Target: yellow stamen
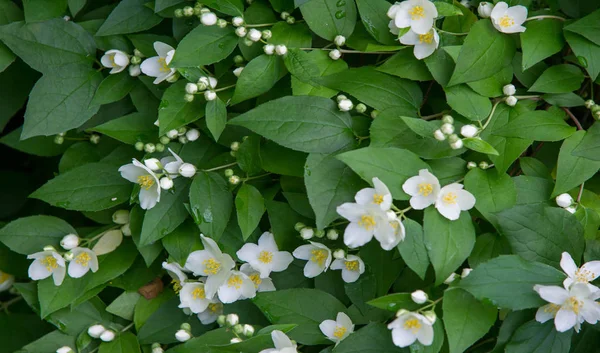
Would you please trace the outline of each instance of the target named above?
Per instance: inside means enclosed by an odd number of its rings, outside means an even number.
[[[154,184],[155,182],[154,178],[150,175],[144,175],[142,176],[138,176],[137,180],[139,185],[143,188],[147,190],[151,188]]]
[[[583,302],[579,301],[576,297],[569,297],[571,298],[567,299],[567,304],[575,314],[579,314],[580,311],[583,305]]]
[[[192,296],[194,300],[201,299],[205,299],[206,297],[204,288],[196,287],[192,292]]]
[[[173,284],[173,288],[174,292],[178,294],[182,288],[181,282],[178,280],[173,279],[171,282]]]
[[[431,31],[426,34],[422,35],[419,35],[419,39],[420,43],[432,44],[434,37],[433,32],[431,32]]]
[[[433,192],[433,188],[432,184],[428,183],[422,183],[418,184],[418,193],[423,196],[427,196],[431,194]]]
[[[346,269],[352,271],[358,271],[359,269],[359,262],[356,260],[352,261],[346,261],[345,264]]]
[[[502,27],[510,27],[514,25],[515,23],[513,18],[507,15],[505,15],[499,19],[499,25]]]
[[[205,265],[205,268],[203,272],[207,275],[213,275],[215,274],[220,270],[221,264],[213,258],[203,261],[202,265]]]
[[[10,275],[3,272],[0,272],[0,284],[4,283],[6,281],[10,278]]]
[[[339,339],[342,339],[345,334],[347,330],[345,327],[341,326],[336,326],[336,327],[333,333],[333,336]]]
[[[234,275],[230,277],[227,282],[229,288],[230,287],[234,287],[238,290],[241,286],[243,282],[242,278],[241,277],[237,275]]]
[[[425,12],[422,6],[414,6],[409,12],[410,15],[412,20],[417,20],[422,18],[425,17]]]
[[[575,272],[575,278],[577,282],[584,283],[589,283],[590,279],[596,278],[596,274],[588,270],[581,268]]]
[[[443,196],[443,199],[444,203],[449,204],[455,204],[457,203],[456,198],[457,200],[457,196],[456,193],[452,192],[450,192]]]
[[[109,59],[111,63],[112,68],[113,67],[117,67],[118,66],[115,61],[114,58],[115,60],[116,53],[112,53],[114,54],[109,54]]]
[[[373,203],[380,205],[384,200],[384,196],[380,194],[374,194],[373,197]]]
[[[45,266],[48,272],[51,272],[58,267],[58,264],[56,259],[52,256],[48,256],[46,257],[41,259],[40,261],[43,266]]]
[[[544,312],[553,314],[554,316],[559,311],[561,307],[559,305],[553,304],[552,303],[547,305],[544,308]]]
[[[368,230],[369,230],[373,229],[376,225],[376,223],[374,217],[369,215],[363,215],[358,223],[361,226]]]
[[[87,267],[90,260],[91,260],[91,256],[87,253],[86,252],[82,252],[75,258],[75,262],[81,265],[82,266]]]
[[[161,57],[161,58],[158,59],[158,62],[160,66],[159,69],[160,72],[166,73],[171,71],[171,70],[168,66],[166,62],[166,59]]]
[[[257,273],[250,275],[249,277],[252,281],[254,284],[255,288],[257,288],[261,285],[262,281],[259,274]]]
[[[208,305],[208,309],[213,313],[215,313],[221,310],[222,308],[222,304],[220,303],[212,303]]]
[[[273,253],[268,251],[261,251],[258,257],[258,260],[263,263],[268,264],[272,262],[273,257]]]
[[[316,262],[319,266],[323,266],[327,258],[328,258],[328,254],[326,250],[320,249],[316,249],[311,251],[312,256],[311,257],[311,261]]]
[[[418,319],[414,318],[408,320],[406,320],[404,324],[404,328],[407,330],[411,330],[414,333],[418,332],[422,325],[421,324]]]

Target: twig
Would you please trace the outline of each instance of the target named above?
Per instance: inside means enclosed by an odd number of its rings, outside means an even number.
[[[575,124],[577,126],[578,130],[583,130],[583,128],[579,121],[572,113],[568,108],[564,107],[561,108],[568,114],[571,119]]]

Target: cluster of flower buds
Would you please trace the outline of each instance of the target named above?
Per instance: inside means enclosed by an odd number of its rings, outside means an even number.
[[[477,163],[473,161],[469,161],[467,164],[467,169],[470,169],[468,170],[474,169],[478,167],[483,170],[488,169],[490,166],[488,162],[484,161],[481,161],[478,165]]]
[[[224,174],[227,178],[228,182],[232,185],[237,185],[241,182],[241,178],[239,176],[235,175],[233,170],[231,169],[226,169],[224,172]]]
[[[471,268],[464,268],[459,276],[457,273],[453,273],[443,282],[446,284],[450,284],[460,277],[461,278],[465,278],[471,274],[472,270]]]
[[[151,347],[152,350],[151,353],[164,353],[164,349],[162,347],[160,343],[156,342],[157,343],[153,343]]]
[[[177,18],[190,17],[196,16],[204,26],[212,26],[216,25],[224,29],[227,25],[227,21],[218,18],[217,15],[208,8],[204,8],[200,2],[197,2],[194,7],[190,6],[186,6],[175,10],[173,15]]]
[[[185,342],[192,338],[191,328],[190,324],[186,323],[182,323],[184,324],[181,324],[180,328],[175,334],[175,338],[180,342]]]
[[[452,149],[459,149],[463,147],[463,142],[455,132],[454,124],[454,120],[452,116],[448,115],[444,115],[442,119],[443,124],[441,125],[440,129],[434,131],[434,138],[439,141],[443,141],[447,139]],[[466,130],[465,133],[470,133],[471,131]],[[475,136],[477,131],[472,135]],[[461,131],[462,134],[462,128]]]
[[[507,105],[512,107],[516,105],[518,101],[517,97],[515,96],[516,90],[515,86],[511,84],[510,84],[503,86],[503,93],[506,97],[505,102]]]
[[[108,342],[113,341],[116,336],[116,335],[115,331],[108,329],[106,329],[103,325],[99,324],[94,325],[89,327],[87,332],[90,337],[102,340],[104,342]]]
[[[600,105],[597,105],[594,101],[590,99],[585,102],[585,107],[591,111],[593,116],[595,120],[600,120]]]
[[[196,94],[203,93],[206,100],[209,101],[215,100],[217,97],[217,93],[213,90],[217,87],[218,81],[217,79],[211,76],[201,76],[197,83],[188,82],[185,87],[186,94],[184,96],[184,100],[187,102],[192,102],[194,99]]]
[[[289,24],[294,24],[295,22],[295,18],[289,14],[290,13],[283,11],[280,16],[282,20],[284,20]]]
[[[130,221],[130,214],[128,210],[122,209],[123,210],[118,210],[113,213],[112,218],[113,222],[119,225],[121,225],[121,232],[126,236],[131,236]]]
[[[217,322],[220,327],[225,327],[230,328],[236,337],[231,340],[231,343],[238,343],[243,341],[242,337],[250,338],[254,335],[255,331],[254,326],[247,324],[240,324],[239,320],[239,316],[236,314],[230,314],[226,315],[221,315],[217,318]]]
[[[555,200],[558,206],[565,209],[566,210],[571,213],[575,213],[577,208],[577,204],[571,196],[567,193],[563,193],[563,194],[558,195]]]
[[[166,135],[160,138],[160,143],[163,145],[167,145],[173,140],[177,139],[179,143],[184,144],[195,141],[200,137],[200,132],[197,128],[180,127],[182,128],[169,130]],[[159,152],[163,152],[158,150],[157,150]]]
[[[338,95],[336,99],[337,99],[338,107],[339,110],[345,112],[351,111],[354,107],[354,106],[353,102],[344,95]]]
[[[309,227],[302,223],[299,222],[295,224],[295,230],[298,231],[302,239],[309,240],[313,238],[313,237],[320,238],[326,237],[331,240],[336,240],[340,234],[335,229],[331,229],[327,232],[315,228]]]
[[[276,54],[277,55],[282,56],[286,55],[288,50],[286,46],[284,45],[267,44],[263,47],[263,51],[268,55],[272,55]]]
[[[136,142],[134,146],[136,150],[141,151],[143,151],[147,153],[162,152],[165,150],[165,141],[167,144],[171,141],[169,140],[163,139],[161,138],[160,142],[155,144],[156,143],[145,143],[140,141]]]

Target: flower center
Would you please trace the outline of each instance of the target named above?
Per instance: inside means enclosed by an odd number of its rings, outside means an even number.
[[[326,260],[328,256],[327,251],[326,251],[322,249],[318,249],[316,250],[312,250],[311,252],[312,256],[311,257],[311,261],[316,262],[319,266],[323,266],[325,261]]]
[[[347,331],[347,330],[345,327],[341,326],[336,326],[336,327],[333,333],[333,336],[341,340]]]
[[[380,205],[384,200],[384,195],[378,194],[374,194],[373,197],[373,203]]]
[[[149,175],[144,175],[142,176],[138,176],[137,180],[139,185],[143,188],[147,190],[148,190],[154,185],[155,181],[153,177]]]
[[[217,273],[220,270],[221,264],[213,258],[210,258],[210,259],[203,261],[203,265],[205,265],[204,273],[207,275],[213,275]]]
[[[359,262],[356,260],[352,261],[346,261],[345,264],[346,269],[350,271],[358,271],[359,267]]]
[[[592,279],[596,277],[595,273],[592,272],[588,270],[581,268],[575,272],[575,276],[576,282],[585,283],[589,283],[590,279]]]
[[[222,306],[222,304],[218,303],[214,303],[213,305],[212,303],[208,305],[208,309],[213,313],[216,313],[221,310]]]
[[[77,263],[84,267],[88,267],[88,264],[91,259],[91,257],[88,253],[84,252],[83,252],[76,256],[75,261]]]
[[[109,54],[109,59],[111,63],[111,66],[113,67],[117,67],[120,65],[117,65],[114,59],[115,59],[116,53],[112,53],[114,54]]]
[[[261,262],[265,264],[268,264],[272,262],[273,257],[273,253],[268,251],[262,251],[259,253],[258,260]]]
[[[201,299],[205,299],[205,292],[204,288],[196,287],[192,292],[192,296],[194,300]]]
[[[48,272],[52,272],[52,270],[57,268],[58,266],[57,260],[52,256],[47,256],[40,261],[43,266],[45,266]]]
[[[425,17],[425,13],[423,7],[421,6],[414,6],[409,12],[410,15],[412,20],[417,20],[422,18]]]
[[[433,188],[432,184],[428,183],[422,183],[418,184],[418,193],[423,196],[427,196],[431,194],[433,192]]]
[[[583,302],[580,301],[574,296],[567,299],[567,303],[566,303],[571,310],[576,314],[580,314],[579,313],[583,305]]]
[[[257,273],[250,275],[249,277],[252,281],[254,284],[255,288],[257,288],[261,285],[262,281],[259,274]]]
[[[171,282],[173,284],[173,288],[174,292],[178,294],[182,288],[181,282],[178,280],[173,279]]]
[[[237,275],[234,275],[229,278],[227,283],[228,285],[228,287],[234,287],[239,290],[243,282],[241,277]]]
[[[444,203],[449,204],[455,204],[457,203],[456,198],[457,200],[457,194],[453,192],[450,192],[445,195],[444,195],[443,199]]]
[[[373,229],[376,225],[376,223],[373,216],[367,215],[363,215],[358,223],[361,226],[368,230],[369,230]]]
[[[7,281],[10,277],[11,276],[5,273],[1,272],[0,273],[0,284],[1,284]]]
[[[404,324],[404,328],[413,332],[414,333],[418,332],[422,325],[421,324],[418,319],[414,318],[411,319],[407,320],[406,320]]]
[[[422,43],[430,44],[433,42],[434,36],[432,31],[431,31],[426,34],[422,35],[419,35],[419,42]],[[430,186],[431,188],[431,184],[427,184]],[[431,191],[430,192],[431,194]]]
[[[556,304],[551,303],[547,305],[546,305],[544,309],[544,312],[553,314],[554,316],[560,310],[560,306]]]
[[[502,27],[510,27],[514,25],[515,23],[513,18],[507,15],[503,15],[499,20],[499,25]]]
[[[158,62],[160,66],[159,69],[160,72],[167,73],[171,71],[171,70],[168,66],[166,62],[166,59],[161,57],[161,58],[158,59]]]

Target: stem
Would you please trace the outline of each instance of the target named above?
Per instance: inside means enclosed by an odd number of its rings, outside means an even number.
[[[274,25],[277,23],[267,23],[263,24],[245,24],[244,27],[248,28],[252,28],[269,27]]]
[[[504,101],[502,100],[498,100],[494,105],[487,120],[483,126],[482,125],[481,131],[485,130],[485,129],[489,124],[490,123],[494,113],[496,109],[500,102]]]
[[[436,28],[437,31],[443,33],[450,34],[448,35],[463,36],[470,34],[468,33],[462,33],[450,32],[439,29]]]
[[[571,119],[575,124],[577,126],[578,130],[583,130],[583,128],[579,121],[569,109],[565,107],[561,108],[568,114]]]
[[[515,98],[520,99],[538,99],[541,97],[538,95],[525,95],[523,96],[515,96]]]
[[[444,115],[448,113],[448,111],[442,111],[442,112],[431,115],[426,116],[422,116],[421,119],[426,120],[431,120]]]
[[[263,174],[258,176],[250,177],[243,179],[244,182],[251,180],[257,179],[267,176],[271,175],[273,173],[265,173],[267,174]]]
[[[431,307],[435,307],[436,304],[443,300],[443,297],[440,297],[440,298],[425,306],[419,309],[418,311],[422,311]]]
[[[8,308],[13,304],[18,302],[24,298],[21,296],[19,296],[2,303],[0,303],[0,308],[8,314]]]
[[[340,221],[335,223],[330,224],[328,227],[334,227],[340,225],[342,225],[350,222],[347,220],[342,220],[344,221]]]
[[[233,162],[233,163],[228,164],[213,168],[209,169],[201,170],[204,172],[209,172],[218,170],[230,167],[237,165],[237,162]]]
[[[226,90],[232,88],[236,86],[236,84],[235,84],[228,86],[224,87],[214,90],[214,92],[218,92]]]
[[[342,49],[337,49],[338,50],[342,53],[347,53],[368,54],[393,54],[396,52],[394,51],[380,51],[366,52],[354,50]],[[298,48],[298,49],[306,51],[314,50],[318,50],[329,51],[334,50],[336,49],[321,48]]]
[[[134,322],[131,322],[130,324],[122,329],[121,332],[124,332],[128,330],[134,326]]]
[[[541,16],[537,16],[531,17],[526,19],[525,22],[533,20],[546,19],[554,19],[562,21],[566,21],[566,19],[562,17],[558,16],[548,15],[539,15]]]
[[[584,189],[585,182],[580,185],[580,189],[576,200],[577,203],[580,203],[581,199]]]

